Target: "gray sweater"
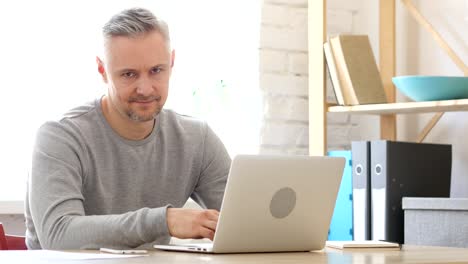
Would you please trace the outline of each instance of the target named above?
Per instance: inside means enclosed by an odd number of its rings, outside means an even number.
[[[205,208],[220,209],[221,203],[231,160],[223,144],[206,123],[181,115],[169,110],[163,110],[157,117],[153,131],[147,138],[137,141],[127,140],[119,136],[109,125],[103,115],[99,99],[93,102],[74,109],[57,122],[47,122],[38,131],[34,149],[26,203],[26,242],[29,249],[89,249],[103,247],[125,248],[148,247],[154,243],[166,243],[170,240],[166,219],[167,206],[182,207],[189,197]]]

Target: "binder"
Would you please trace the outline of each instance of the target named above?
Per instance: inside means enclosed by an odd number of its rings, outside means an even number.
[[[334,151],[329,151],[327,156],[334,157],[345,157],[346,161],[342,179],[336,200],[334,212],[331,221],[328,237],[327,241],[348,241],[353,240],[353,226],[352,191],[352,182],[351,151],[347,150],[336,150]]]
[[[370,224],[371,218],[370,211],[371,213],[370,188],[370,141],[351,141],[352,159],[352,182],[353,204],[353,228],[354,240],[358,241],[371,240],[371,228]]]
[[[382,240],[400,243],[404,243],[404,213],[402,209],[402,197],[450,197],[452,153],[452,145],[440,144],[430,144],[379,140],[371,142],[371,228],[372,240]]]

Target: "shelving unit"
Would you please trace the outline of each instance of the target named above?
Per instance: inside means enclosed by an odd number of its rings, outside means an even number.
[[[325,155],[327,150],[327,140],[326,136],[327,126],[327,113],[346,113],[380,115],[380,139],[396,140],[396,114],[423,113],[436,113],[418,137],[418,142],[421,142],[442,116],[443,112],[458,111],[468,111],[468,99],[424,102],[413,102],[395,103],[395,88],[391,80],[396,73],[395,24],[396,9],[395,4],[396,0],[379,0],[379,68],[387,98],[388,104],[359,105],[355,106],[329,106],[326,102],[325,62],[323,52],[323,44],[327,39],[326,18],[326,6],[327,0],[308,0],[308,39],[309,61],[309,155]],[[442,38],[422,16],[413,5],[410,0],[402,0],[415,19],[433,35],[436,41],[468,77],[468,69]]]

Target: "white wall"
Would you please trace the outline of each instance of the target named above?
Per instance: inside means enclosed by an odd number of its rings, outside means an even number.
[[[288,1],[274,0],[265,0],[262,6],[259,67],[260,73],[260,86],[263,93],[264,107],[264,118],[261,135],[261,153],[275,153],[308,154],[308,102],[307,98],[308,88],[307,23],[307,0]]]

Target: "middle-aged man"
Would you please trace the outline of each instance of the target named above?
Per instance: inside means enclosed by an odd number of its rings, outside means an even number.
[[[26,204],[26,241],[29,249],[68,249],[109,247],[122,248],[147,247],[154,243],[167,243],[171,236],[182,238],[206,238],[213,239],[231,160],[223,144],[205,123],[163,108],[167,98],[169,81],[174,63],[174,52],[171,48],[167,25],[145,9],[133,8],[115,15],[103,26],[104,48],[104,57],[97,58],[98,70],[108,88],[107,94],[101,98],[72,110],[57,121],[44,123],[38,131],[34,150]],[[190,196],[206,210],[194,210],[181,208]]]

